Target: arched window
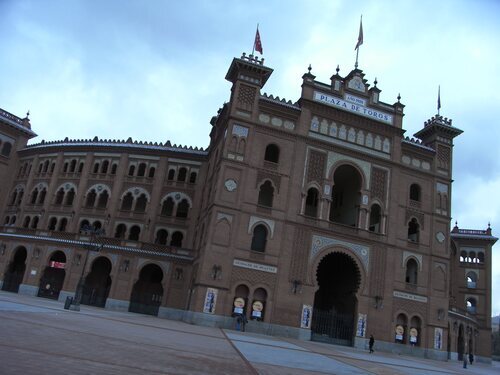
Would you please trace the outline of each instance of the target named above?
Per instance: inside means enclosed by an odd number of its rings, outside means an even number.
[[[29,228],[29,225],[31,220],[30,216],[26,216],[23,223],[23,227],[25,228]]]
[[[78,169],[78,173],[82,173],[84,166],[84,162],[80,162]]]
[[[86,200],[85,207],[90,208],[94,207],[96,196],[97,195],[95,189],[92,189],[87,195]]]
[[[146,168],[146,164],[144,163],[140,163],[138,167],[137,176],[142,177],[146,176],[145,175]]]
[[[135,225],[130,228],[129,238],[127,239],[137,241],[139,240],[140,231],[140,227],[136,225]]]
[[[47,192],[46,188],[44,187],[41,191],[39,195],[38,204],[44,204],[45,199]]]
[[[38,196],[38,188],[35,188],[33,191],[31,199],[31,204],[36,204]]]
[[[329,220],[338,223],[350,226],[357,227],[358,223],[360,199],[361,195],[362,178],[358,170],[354,167],[348,164],[344,164],[335,169],[333,178],[334,182],[331,196],[332,200],[330,206]]]
[[[484,258],[484,254],[483,252],[479,252],[478,255],[478,262],[480,263],[484,263],[485,259]]]
[[[51,165],[51,169],[50,172],[53,173],[55,169],[55,163],[54,161]]]
[[[16,222],[17,216],[15,215],[13,215],[10,220],[10,225],[14,225]]]
[[[163,203],[161,212],[161,216],[172,216],[173,212],[174,204],[173,199],[170,197],[168,197]]]
[[[410,200],[421,202],[421,191],[420,186],[416,184],[412,184],[410,187]]]
[[[33,229],[37,229],[39,221],[39,217],[38,216],[34,216],[32,221],[31,224],[31,228]]]
[[[418,221],[414,218],[412,218],[408,224],[408,240],[412,242],[419,242],[419,230],[420,232]]]
[[[137,198],[135,208],[135,212],[136,212],[140,213],[145,212],[147,203],[147,198],[145,194],[143,193]]]
[[[97,208],[101,209],[105,209],[108,201],[109,196],[107,190],[104,190],[99,196],[97,206]]]
[[[55,230],[56,228],[57,222],[57,218],[55,217],[51,217],[49,221],[48,230]]]
[[[419,317],[415,316],[411,319],[409,334],[409,338],[410,344],[414,346],[418,346],[420,345],[421,337],[421,321]]]
[[[471,297],[466,299],[466,306],[467,312],[474,314],[476,313],[477,309],[477,303],[475,299]]]
[[[133,201],[133,197],[131,192],[128,192],[123,198],[122,203],[121,210],[130,210],[132,209]]]
[[[99,172],[99,168],[100,166],[99,162],[96,162],[94,165],[93,169],[93,173],[96,174]]]
[[[130,165],[128,175],[130,176],[134,176],[135,168],[135,166],[134,165]]]
[[[9,204],[14,205],[16,203],[17,197],[17,190],[13,192],[12,195],[11,203]]]
[[[371,206],[370,215],[369,230],[373,232],[380,233],[381,231],[381,209],[379,205],[378,204],[374,204]]]
[[[78,162],[74,159],[73,159],[70,164],[70,172],[75,172],[76,168],[76,163]]]
[[[471,288],[472,289],[476,288],[477,284],[477,277],[475,272],[468,272],[466,276],[467,286],[467,288]]]
[[[16,205],[20,205],[21,204],[24,193],[24,190],[20,190],[18,193],[17,198]]]
[[[49,165],[49,161],[47,159],[44,163],[43,171],[44,173],[48,172]]]
[[[86,220],[82,220],[80,224],[80,232],[83,232],[87,230],[87,229],[90,225],[89,221],[85,219]]]
[[[317,216],[318,198],[318,190],[315,188],[310,188],[307,192],[306,200],[305,205],[305,214],[306,216],[315,217]]]
[[[12,144],[8,142],[5,142],[3,145],[1,154],[6,157],[8,157],[10,154],[12,148]]]
[[[183,234],[181,232],[177,231],[175,232],[174,232],[172,236],[170,245],[176,247],[182,247]]]
[[[174,180],[175,176],[175,171],[174,169],[170,169],[168,173],[167,179],[170,181]]]
[[[155,172],[155,167],[150,167],[148,175],[149,178],[154,178]]]
[[[57,205],[62,205],[63,203],[65,193],[63,188],[60,188],[56,194],[56,198],[55,203]]]
[[[65,204],[69,206],[70,205],[72,205],[74,200],[75,194],[75,192],[73,188],[71,188],[66,194],[66,200]]]
[[[190,174],[189,183],[193,183],[192,184],[196,183],[197,173],[195,172],[191,172]]]
[[[126,231],[127,229],[125,224],[118,224],[116,228],[114,237],[120,239],[124,239],[125,237]]]
[[[466,262],[467,260],[467,255],[466,251],[461,251],[459,260],[461,261],[459,262]]]
[[[59,228],[58,230],[62,232],[66,230],[67,223],[67,219],[66,218],[62,218],[59,223]]]
[[[273,203],[274,188],[273,187],[270,181],[265,181],[261,186],[259,191],[258,200],[258,204],[264,206],[268,207],[272,207]]]
[[[116,174],[117,170],[117,164],[113,164],[111,168],[111,174],[114,175]]]
[[[264,225],[260,224],[254,228],[251,246],[251,250],[262,252],[264,252],[266,247],[267,237],[267,229]]]
[[[187,169],[183,167],[184,168],[180,168],[179,171],[177,179],[177,181],[181,182],[185,182],[187,173]]]
[[[168,236],[168,232],[164,229],[161,229],[157,231],[155,241],[156,244],[166,245],[167,243]]]
[[[264,160],[269,162],[278,163],[279,161],[279,157],[280,151],[277,145],[273,144],[269,144],[266,148],[264,158]]]
[[[43,167],[43,163],[41,162],[39,163],[38,172],[39,174],[42,173]],[[67,172],[68,167],[68,163],[65,163],[64,166],[63,172]]]
[[[97,220],[93,222],[92,226],[94,229],[95,230],[101,229],[102,227],[102,223],[99,221]]]
[[[182,218],[186,218],[188,216],[189,206],[187,199],[183,199],[178,205],[177,208],[176,217]]]
[[[418,280],[418,264],[416,260],[412,258],[409,258],[406,264],[406,272],[405,281],[406,283],[416,285]]]
[[[4,225],[8,225],[10,221],[10,216],[6,216],[4,220]]]
[[[101,169],[101,173],[104,174],[106,174],[108,170],[109,166],[109,162],[108,160],[104,160],[102,163]]]

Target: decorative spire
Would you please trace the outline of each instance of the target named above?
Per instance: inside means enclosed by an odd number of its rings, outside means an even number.
[[[339,65],[337,65],[336,72],[338,74],[340,70]]]
[[[440,113],[441,104],[440,95],[440,84],[438,87],[438,95],[437,104],[438,116]]]
[[[399,92],[397,97],[398,103],[400,103],[401,96]]]
[[[29,109],[26,114],[26,119],[29,119],[30,111]]]
[[[376,76],[374,82],[374,87],[376,87],[378,82]]]
[[[311,74],[312,67],[311,64],[309,64],[308,69],[308,74]]]

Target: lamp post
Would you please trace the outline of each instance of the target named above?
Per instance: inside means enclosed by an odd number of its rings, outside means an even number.
[[[80,277],[77,286],[74,299],[69,307],[69,310],[80,311],[80,305],[82,298],[83,294],[84,280],[85,272],[90,251],[95,251],[99,252],[103,247],[104,245],[97,242],[98,237],[105,234],[104,229],[100,228],[95,228],[94,226],[86,225],[80,229],[86,234],[90,234],[90,239],[88,245],[85,246],[86,250],[85,258]]]

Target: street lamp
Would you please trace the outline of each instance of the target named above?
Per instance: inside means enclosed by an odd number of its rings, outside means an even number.
[[[83,247],[87,250],[79,281],[78,282],[76,290],[74,299],[69,307],[69,310],[80,311],[80,304],[83,296],[84,278],[87,263],[90,251],[95,251],[99,252],[104,246],[104,245],[97,242],[98,237],[104,235],[105,233],[104,229],[88,225],[86,225],[81,228],[81,231],[85,233],[90,235],[90,239],[88,244]]]

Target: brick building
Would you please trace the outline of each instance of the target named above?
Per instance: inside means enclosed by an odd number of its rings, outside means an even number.
[[[472,350],[478,360],[490,359],[491,251],[496,239],[490,230],[465,230],[455,227],[450,234],[453,139],[463,132],[439,114],[429,119],[413,139],[403,136],[404,105],[398,100],[393,104],[382,103],[376,81],[372,87],[357,67],[344,77],[337,71],[328,83],[319,82],[310,70],[302,76],[302,97],[294,103],[260,92],[273,72],[261,59],[243,54],[232,61],[225,78],[232,83],[230,99],[211,120],[210,145],[206,150],[163,143],[93,139],[27,143],[36,136],[29,121],[0,110],[0,283],[3,290],[62,300],[74,296],[80,303],[222,327],[234,327],[237,315],[246,314],[250,331],[364,347],[370,334],[376,336],[378,349],[442,359],[459,359]]]

